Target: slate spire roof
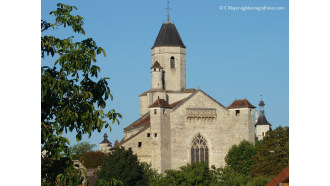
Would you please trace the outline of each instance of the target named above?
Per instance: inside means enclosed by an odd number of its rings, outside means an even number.
[[[104,140],[99,144],[104,143],[110,143],[111,144],[111,142],[109,142],[107,138],[109,136],[105,133],[103,137],[104,137]]]
[[[268,125],[272,126],[267,120],[264,113],[264,108],[265,104],[263,100],[261,99],[260,103],[259,104],[259,116],[256,124],[254,125]]]
[[[267,120],[264,113],[264,110],[260,110],[262,111],[259,111],[259,117],[256,124],[254,125],[268,125],[272,126]]]
[[[163,69],[157,60],[152,66],[150,69],[154,68],[158,68]]]
[[[174,24],[172,23],[163,23],[156,39],[154,44],[152,48],[156,47],[165,46],[178,46],[184,48],[186,48]]]

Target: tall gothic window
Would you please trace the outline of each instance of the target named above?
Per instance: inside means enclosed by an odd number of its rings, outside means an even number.
[[[207,166],[209,165],[208,158],[208,151],[207,142],[204,137],[203,138],[200,134],[192,141],[191,154],[191,163],[199,162],[202,161],[206,162]]]
[[[170,64],[171,68],[175,68],[175,58],[172,56],[170,59]]]

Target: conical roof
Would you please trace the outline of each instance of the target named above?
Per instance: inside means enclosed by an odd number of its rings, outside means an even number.
[[[118,142],[117,138],[114,144],[114,147],[117,147],[119,144],[119,140]]]
[[[109,142],[107,138],[109,136],[105,133],[103,137],[104,137],[104,140],[99,144],[104,143],[110,143],[111,144],[110,140]]]
[[[154,68],[158,68],[163,69],[157,60],[152,66],[150,69]]]
[[[266,118],[263,110],[262,109],[259,113],[259,117],[257,123],[254,125],[268,125],[272,126],[267,120]]]
[[[163,23],[156,39],[154,44],[152,48],[156,47],[165,46],[178,46],[184,48],[186,48],[182,41],[180,36],[174,24],[172,23]]]

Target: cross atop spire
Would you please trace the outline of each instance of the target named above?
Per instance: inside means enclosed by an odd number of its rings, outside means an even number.
[[[170,20],[170,13],[169,12],[171,8],[169,6],[169,0],[167,0],[167,8],[164,9],[167,9],[167,21],[169,24]]]
[[[264,110],[265,103],[264,102],[262,99],[262,94],[260,94],[261,100],[259,103],[259,108],[260,110]]]

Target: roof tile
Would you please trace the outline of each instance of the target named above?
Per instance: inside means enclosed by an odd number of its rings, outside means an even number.
[[[251,104],[247,99],[243,99],[241,100],[235,100],[231,105],[227,107],[228,109],[241,108],[257,108]]]

